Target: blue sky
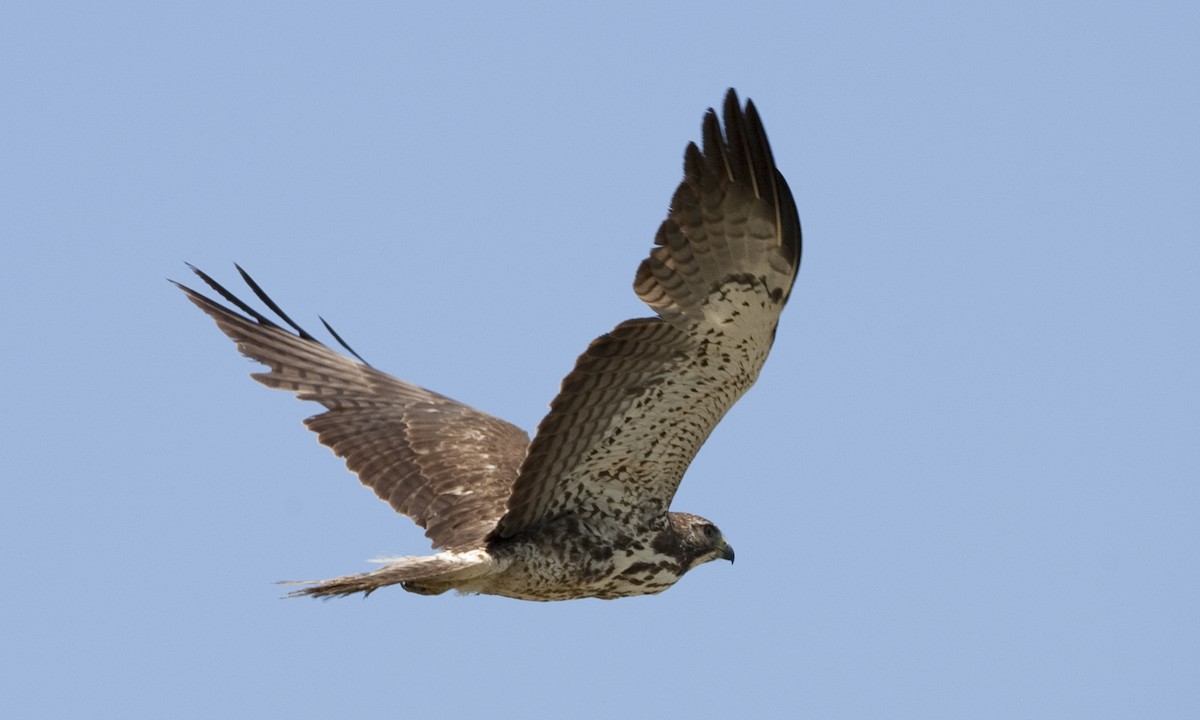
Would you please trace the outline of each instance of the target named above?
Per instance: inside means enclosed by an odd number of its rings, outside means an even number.
[[[7,381],[0,554],[6,584],[0,620],[3,717],[312,717],[337,715],[653,717],[1180,718],[1200,716],[1200,441],[1200,86],[1195,3],[725,3],[491,4],[11,3],[0,12],[0,265]],[[805,263],[765,372],[700,453],[674,505],[716,520],[738,551],[737,565],[707,564],[660,597],[550,604],[381,591],[365,601],[282,600],[274,580],[325,577],[368,569],[367,558],[427,551],[421,531],[374,499],[299,423],[315,409],[249,381],[253,366],[165,280],[187,280],[186,260],[232,282],[239,261],[305,326],[322,314],[374,365],[532,429],[585,343],[625,318],[647,314],[629,288],[680,176],[682,150],[729,85],[759,104],[779,164],[795,192],[805,232]]]

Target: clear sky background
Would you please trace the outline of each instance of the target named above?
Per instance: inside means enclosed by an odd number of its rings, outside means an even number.
[[[1192,2],[1039,2],[785,3],[5,3],[0,13],[0,301],[4,310],[0,564],[0,715],[7,718],[448,717],[1200,718],[1200,6]],[[187,260],[236,285],[236,260],[312,331],[320,312],[374,365],[532,429],[585,343],[623,319],[647,314],[629,288],[681,174],[682,150],[729,85],[759,104],[779,164],[796,194],[806,238],[802,271],[765,373],[703,448],[674,505],[715,519],[738,550],[738,564],[706,564],[660,597],[540,604],[486,597],[420,597],[395,589],[341,601],[282,600],[276,581],[366,571],[368,557],[426,552],[423,534],[364,489],[299,423],[316,409],[251,382],[252,365],[165,278],[188,280]]]

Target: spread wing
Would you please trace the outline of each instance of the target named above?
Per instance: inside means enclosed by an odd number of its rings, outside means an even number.
[[[638,521],[628,515],[666,512],[686,469],[719,420],[756,379],[773,342],[777,322],[795,280],[801,253],[801,232],[795,204],[783,176],[776,169],[762,124],[752,102],[742,109],[732,89],[724,103],[725,136],[711,108],[703,121],[703,153],[692,143],[685,152],[684,175],[649,257],[639,266],[633,289],[658,317],[626,321],[592,343],[577,362],[536,433],[495,536],[509,537],[565,514],[601,515]]]
[[[291,391],[303,400],[314,400],[328,409],[304,422],[363,482],[398,512],[410,517],[425,530],[435,548],[479,547],[501,516],[529,442],[527,434],[515,426],[443,396],[408,383],[331,350],[291,321],[241,268],[237,268],[258,297],[296,332],[290,332],[247,305],[203,272],[192,268],[215,292],[249,316],[242,315],[185,286],[175,283],[236,343],[240,353],[269,367],[270,371],[251,375],[266,386]]]

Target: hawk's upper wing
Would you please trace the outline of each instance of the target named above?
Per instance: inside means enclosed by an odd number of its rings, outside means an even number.
[[[379,497],[423,527],[436,548],[478,547],[503,513],[514,479],[530,442],[525,432],[509,423],[345,357],[322,344],[290,320],[242,270],[243,277],[258,296],[299,334],[289,332],[247,305],[207,275],[192,268],[213,290],[250,315],[249,319],[183,285],[178,286],[236,342],[240,353],[269,367],[271,371],[251,376],[269,387],[293,391],[300,399],[317,401],[328,409],[304,422]]]
[[[752,102],[743,110],[731,89],[724,104],[725,136],[712,109],[703,122],[703,152],[690,143],[685,153],[684,176],[656,238],[656,246],[637,271],[633,289],[659,316],[627,321],[593,342],[576,363],[540,425],[516,480],[506,513],[498,524],[495,537],[509,537],[566,513],[617,517],[666,511],[687,467],[718,421],[756,379],[773,341],[777,322],[795,279],[801,255],[801,232],[795,204],[784,178],[776,169],[763,127]]]

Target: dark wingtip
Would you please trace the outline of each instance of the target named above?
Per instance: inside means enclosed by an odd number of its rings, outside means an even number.
[[[325,319],[319,316],[320,320],[326,329],[335,340],[347,351],[353,356],[365,365],[370,366],[370,364],[350,346],[343,339]]]
[[[210,288],[226,301],[233,305],[261,325],[274,328],[281,328],[278,324],[246,303],[206,273],[190,263],[184,263]],[[282,309],[261,287],[245,269],[235,262],[235,267],[247,285],[265,305],[297,333],[300,338],[320,345],[324,344],[293,321]],[[169,281],[186,293],[193,302],[200,303],[202,308],[218,308],[226,313],[230,311],[213,300],[181,283],[168,278]],[[361,363],[370,366],[322,317],[322,323],[339,344]]]
[[[743,136],[749,156],[754,180],[760,188],[773,188],[780,218],[784,250],[790,261],[799,266],[802,255],[802,234],[798,212],[793,196],[786,181],[775,165],[773,154],[757,107],[752,99],[747,98],[743,109],[739,102],[736,90],[732,87],[727,90],[724,106],[726,137],[732,140],[730,126],[736,123],[743,125]]]
[[[261,324],[268,327],[279,327],[276,323],[247,304],[206,273],[190,263],[185,263],[206,285],[224,299]],[[185,286],[181,286],[189,296],[203,298],[200,294]]]
[[[727,90],[724,100],[724,109],[727,116],[730,112],[741,113],[741,106],[738,95],[735,89],[731,87]]]
[[[301,338],[315,342],[320,342],[295,322],[275,303],[249,274],[239,264],[235,263],[235,267],[243,279],[259,299],[265,304],[279,317],[291,327]]]

